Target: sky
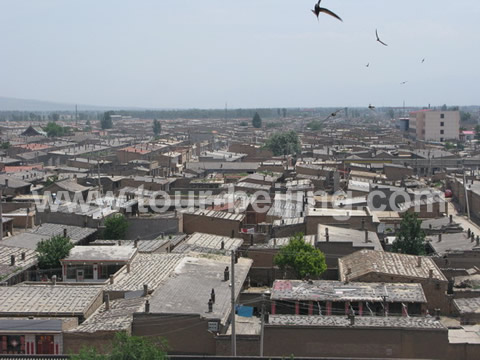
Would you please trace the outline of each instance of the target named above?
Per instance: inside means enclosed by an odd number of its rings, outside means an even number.
[[[322,13],[318,22],[312,11],[315,0],[4,0],[0,0],[0,96],[93,105],[157,108],[223,108],[227,102],[229,108],[364,106],[402,106],[404,100],[407,106],[447,105],[477,105],[480,83],[480,0],[447,1],[443,0],[323,0],[321,5],[333,11],[343,18],[343,23]],[[376,42],[375,28],[387,46]]]

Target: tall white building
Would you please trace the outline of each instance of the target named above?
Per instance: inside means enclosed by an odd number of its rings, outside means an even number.
[[[417,139],[420,140],[442,142],[449,140],[459,139],[460,117],[460,111],[452,111],[422,110],[410,113],[409,129],[409,133]]]

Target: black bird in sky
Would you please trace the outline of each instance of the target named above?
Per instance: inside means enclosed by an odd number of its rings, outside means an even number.
[[[404,81],[399,84],[403,85],[406,84],[408,81]]]
[[[374,106],[370,104],[368,107],[370,110],[375,110],[375,106]]]
[[[423,58],[421,62],[422,63],[426,62],[425,61],[425,58]]]
[[[370,64],[368,63],[364,66],[369,67]]]
[[[340,17],[333,12],[328,9],[320,7],[321,0],[319,0],[318,3],[316,3],[313,10],[310,10],[316,15],[317,19],[318,19],[321,12],[325,13],[341,21],[343,21]]]
[[[385,46],[389,46],[387,44],[380,40],[377,29],[376,30],[376,40],[380,43]]]
[[[323,120],[324,121],[326,121],[332,117],[338,116],[336,115],[344,109],[340,109],[338,110],[337,110],[329,115],[328,117]]]

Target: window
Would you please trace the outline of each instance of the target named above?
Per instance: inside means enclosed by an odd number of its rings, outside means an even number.
[[[444,135],[442,134],[444,134],[444,130],[440,130],[440,134]]]
[[[37,334],[36,339],[36,354],[55,354],[54,343],[54,336],[52,335],[42,335],[38,336]]]
[[[440,122],[440,126],[443,127],[444,126],[444,122]]]
[[[440,118],[443,119],[444,119],[444,114],[440,114]]]
[[[440,138],[440,142],[444,142],[444,138],[442,138],[444,137]]]
[[[25,337],[18,335],[0,335],[0,354],[25,354]]]

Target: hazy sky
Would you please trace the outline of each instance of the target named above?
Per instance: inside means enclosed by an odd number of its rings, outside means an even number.
[[[227,101],[229,108],[245,107],[348,106],[400,106],[405,99],[407,105],[447,104],[452,105],[479,104],[480,72],[480,1],[476,0],[323,0],[322,5],[342,16],[344,23],[322,13],[319,22],[311,12],[315,0],[9,0],[0,0],[0,96],[96,105],[183,108],[223,108]],[[375,41],[375,28],[389,47],[384,47]]]

